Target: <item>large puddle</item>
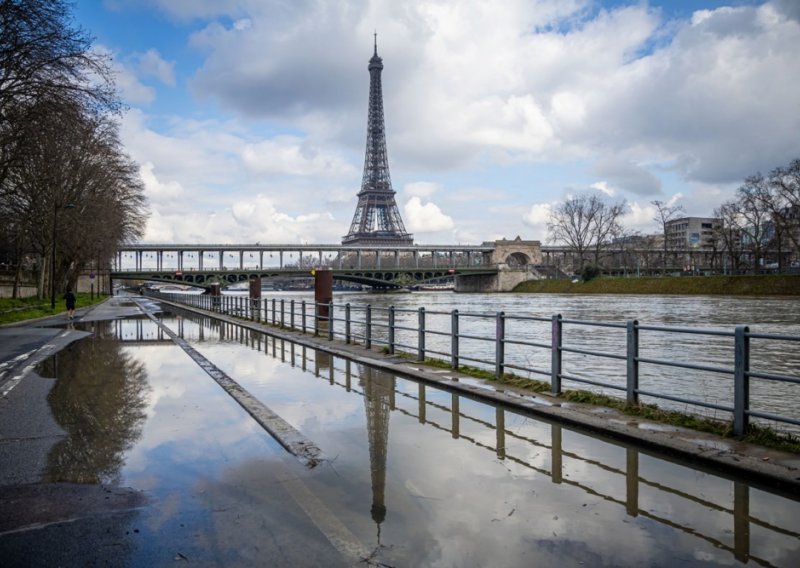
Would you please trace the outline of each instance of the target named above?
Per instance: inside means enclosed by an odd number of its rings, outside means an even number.
[[[43,375],[58,377],[49,399],[54,416],[69,435],[50,452],[46,477],[53,481],[118,484],[142,490],[151,503],[132,518],[121,564],[166,564],[187,559],[202,565],[279,565],[482,566],[616,566],[731,565],[796,566],[800,553],[800,502],[617,443],[601,439],[490,404],[397,377],[335,357],[212,320],[165,314],[162,322],[320,448],[328,460],[314,469],[306,468],[275,441],[155,324],[146,318],[92,323],[94,335],[59,353],[40,369]]]

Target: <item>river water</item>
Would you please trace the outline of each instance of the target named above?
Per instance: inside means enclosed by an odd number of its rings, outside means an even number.
[[[119,565],[172,565],[185,562],[203,565],[344,566],[709,566],[724,565],[795,566],[800,553],[800,503],[795,498],[646,451],[528,416],[513,410],[421,384],[219,321],[178,312],[159,315],[160,321],[324,451],[324,464],[307,470],[270,437],[150,319],[142,318],[85,324],[92,336],[56,355],[40,372],[57,380],[49,399],[55,417],[68,434],[49,455],[47,476],[50,481],[121,484],[143,492],[149,505],[131,513],[128,529],[118,535]],[[435,296],[430,301],[469,302],[462,296]],[[369,297],[370,302],[402,299]],[[534,298],[515,298],[520,305]]]

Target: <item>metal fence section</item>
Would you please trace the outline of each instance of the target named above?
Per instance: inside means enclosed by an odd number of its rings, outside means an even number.
[[[449,311],[343,304],[316,305],[312,302],[238,297],[148,292],[149,295],[266,324],[361,345],[370,350],[376,345],[389,354],[401,354],[419,362],[437,359],[453,369],[476,368],[499,377],[508,373],[549,383],[551,394],[560,394],[564,388],[579,388],[623,398],[630,404],[658,402],[659,406],[732,421],[735,436],[745,434],[752,419],[775,423],[796,433],[800,424],[800,336],[754,333],[745,325],[729,330],[644,325],[635,320],[618,323],[565,319],[559,313],[546,317],[517,314]]]

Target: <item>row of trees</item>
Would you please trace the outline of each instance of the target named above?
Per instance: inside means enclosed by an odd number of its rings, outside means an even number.
[[[787,166],[775,168],[769,175],[756,174],[747,178],[732,198],[715,209],[714,215],[721,223],[714,223],[712,233],[700,246],[714,258],[721,255],[727,259],[726,264],[733,270],[749,269],[756,271],[762,267],[765,257],[773,258],[780,265],[788,258],[800,255],[800,159],[795,159]],[[566,200],[553,208],[547,227],[550,241],[567,246],[576,262],[573,269],[582,270],[587,263],[598,267],[610,251],[624,251],[636,246],[643,249],[653,249],[653,241],[625,228],[621,220],[627,209],[626,201],[609,203],[596,194],[582,194]],[[677,250],[668,237],[670,223],[686,214],[681,205],[656,200],[651,202],[656,212],[653,220],[659,225],[662,270],[666,270],[670,251]],[[689,243],[684,243],[681,248],[686,249]]]
[[[146,202],[137,164],[125,154],[119,136],[117,120],[121,106],[115,91],[109,60],[91,49],[91,41],[83,30],[72,27],[68,3],[62,0],[0,0],[0,254],[14,271],[14,296],[27,258],[34,258],[32,268],[37,276],[39,297],[74,283],[80,271],[90,266],[106,266],[119,244],[138,239],[143,233],[146,216]]]
[[[800,159],[795,159],[788,166],[776,168],[766,176],[759,173],[747,178],[744,184],[738,188],[734,198],[725,202],[715,210],[714,215],[722,220],[722,226],[716,235],[722,248],[729,255],[731,266],[740,267],[743,261],[742,252],[747,252],[754,270],[762,266],[764,258],[770,255],[779,266],[787,259],[784,250],[796,255],[800,252]]]

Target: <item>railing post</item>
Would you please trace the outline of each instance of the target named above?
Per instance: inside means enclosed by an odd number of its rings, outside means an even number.
[[[332,301],[328,303],[328,340],[332,341],[334,337],[334,305]]]
[[[456,370],[459,368],[459,325],[458,310],[454,309],[451,313],[451,367]]]
[[[749,422],[749,378],[750,356],[749,327],[740,325],[735,328],[734,338],[735,342],[734,347],[735,352],[734,357],[734,423],[733,432],[735,436],[741,436],[747,433]]]
[[[561,314],[552,315],[551,342],[551,393],[556,394],[560,394],[561,390],[562,359],[562,318]]]
[[[282,330],[285,326],[285,300],[282,298],[280,301],[280,327]]]
[[[295,302],[293,298],[291,301],[290,299],[290,327],[293,331],[295,328]]]
[[[425,308],[421,306],[418,310],[418,355],[417,360],[421,362],[425,362]]]
[[[302,333],[306,335],[306,304],[305,300],[301,300],[301,308],[302,312],[301,316],[302,328]]]
[[[504,358],[505,352],[504,348],[505,330],[505,315],[503,311],[496,313],[496,337],[495,372],[496,378],[500,379],[504,373]]]
[[[345,308],[345,340],[347,344],[351,344],[351,308],[350,303],[346,303]]]
[[[272,321],[271,322],[273,326],[276,325],[276,299],[272,297],[271,302],[271,316]]]
[[[365,310],[365,349],[371,349],[371,345],[372,339],[371,340],[372,324],[372,320],[371,305],[367,303]]]
[[[639,374],[639,329],[637,320],[628,320],[626,324],[627,348],[626,353],[627,403],[633,405],[638,404]]]
[[[388,350],[389,354],[394,354],[395,348],[395,307],[390,305],[388,313]]]

